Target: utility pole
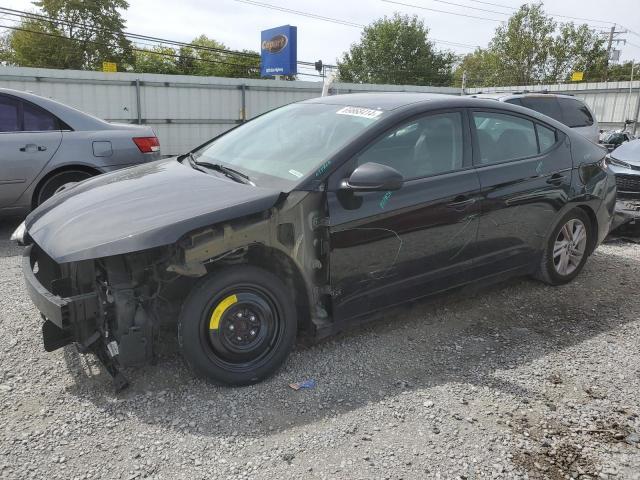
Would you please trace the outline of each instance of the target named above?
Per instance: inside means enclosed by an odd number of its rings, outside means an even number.
[[[465,94],[466,84],[467,78],[466,71],[463,71],[462,75],[461,86],[461,95],[464,96]]]
[[[631,97],[634,77],[635,62],[635,58],[631,63],[631,72],[630,76],[629,89],[625,103],[624,108],[623,118],[623,122],[626,122],[627,118],[627,112]],[[626,123],[623,123],[623,127],[626,126]]]
[[[628,32],[625,30],[617,31],[615,23],[608,32],[602,30],[601,34],[608,34],[607,49],[607,56],[605,66],[605,82],[608,81],[609,67],[609,63],[612,57],[612,49],[614,42],[617,44],[621,42],[626,45],[626,40],[624,39],[616,38],[616,36],[621,34],[625,34]]]

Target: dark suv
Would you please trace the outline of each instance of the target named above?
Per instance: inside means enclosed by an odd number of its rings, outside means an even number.
[[[570,127],[595,143],[599,141],[599,127],[594,115],[585,103],[571,95],[563,94],[555,94],[540,92],[526,92],[489,93],[472,95],[478,98],[489,98],[504,102],[529,108],[552,118]]]

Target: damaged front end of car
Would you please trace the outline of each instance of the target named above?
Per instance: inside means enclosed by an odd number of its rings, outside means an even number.
[[[34,244],[24,248],[23,265],[28,293],[45,320],[42,326],[44,349],[50,352],[74,342],[81,353],[94,353],[113,378],[116,390],[120,390],[129,384],[120,371],[121,367],[139,365],[155,359],[154,341],[158,332],[158,296],[163,284],[161,252],[140,253],[60,264],[51,259],[38,245]]]
[[[328,235],[322,221],[322,192],[292,192],[267,211],[212,225],[203,226],[184,234],[172,244],[134,252],[63,263],[58,263],[38,244],[27,238],[23,261],[23,268],[29,295],[44,319],[42,331],[45,350],[50,351],[75,343],[81,353],[93,353],[113,378],[116,391],[125,388],[129,383],[120,369],[154,362],[160,326],[166,322],[175,321],[184,300],[192,287],[199,279],[231,264],[242,263],[259,266],[285,279],[296,305],[300,329],[316,335],[329,327],[330,298],[328,284],[327,251]]]

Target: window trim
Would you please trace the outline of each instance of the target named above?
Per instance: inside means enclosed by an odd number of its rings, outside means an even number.
[[[541,122],[534,122],[538,147],[539,152],[538,155],[544,155],[553,150],[559,145],[560,141],[560,136],[557,129],[556,129]],[[545,128],[554,132],[555,142],[547,149],[542,152],[539,138],[538,127]]]
[[[560,146],[563,140],[558,132],[565,136],[564,132],[559,131],[558,129],[548,124],[518,112],[507,111],[493,108],[469,108],[469,122],[470,122],[473,156],[472,154],[474,168],[478,168],[487,167],[536,158],[549,153]],[[536,137],[536,143],[538,152],[534,155],[523,157],[514,158],[486,164],[480,163],[480,151],[476,127],[472,117],[475,112],[486,113],[493,113],[518,117],[531,122],[534,124],[534,130]],[[540,151],[540,145],[536,126],[538,124],[554,131],[556,135],[556,140],[553,146],[543,152]]]
[[[18,103],[18,122],[21,130],[6,132],[0,132],[0,134],[9,134],[30,133],[35,134],[39,133],[58,132],[63,132],[74,131],[71,127],[50,111],[34,103],[17,96],[4,93],[0,93],[0,97],[5,97]],[[24,105],[26,104],[33,108],[39,109],[55,119],[58,128],[53,130],[24,130]]]
[[[357,168],[357,160],[358,156],[398,128],[403,125],[425,117],[450,113],[459,113],[461,117],[462,147],[462,168],[451,170],[428,175],[408,178],[403,177],[403,181],[407,182],[425,179],[472,169],[473,168],[472,151],[472,138],[470,128],[470,116],[467,109],[462,107],[446,108],[423,111],[405,118],[395,123],[386,129],[351,157],[345,164],[353,163],[353,169]]]

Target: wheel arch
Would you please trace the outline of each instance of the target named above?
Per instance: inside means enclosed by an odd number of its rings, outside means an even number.
[[[589,240],[589,244],[588,251],[589,255],[594,252],[598,239],[598,233],[599,229],[597,217],[594,210],[588,205],[582,204],[576,206],[581,209],[587,216],[590,220],[592,229],[591,234]]]
[[[287,287],[294,293],[294,299],[298,323],[298,330],[307,331],[311,328],[313,324],[311,320],[311,306],[309,286],[300,268],[292,258],[284,252],[278,249],[261,244],[254,244],[248,248],[246,259],[249,264],[262,268],[273,273],[284,282]]]
[[[97,168],[81,164],[69,164],[58,167],[46,173],[43,177],[39,179],[35,187],[32,192],[30,202],[32,210],[35,206],[36,200],[42,187],[49,179],[58,174],[66,172],[77,171],[88,173],[93,176],[104,173]]]
[[[243,248],[220,254],[218,258],[225,259],[219,262],[213,262],[206,265],[209,273],[213,273],[217,269],[222,269],[226,266],[241,263],[257,267],[276,275],[293,294],[299,331],[308,332],[313,328],[312,315],[311,288],[304,276],[301,269],[291,257],[283,251],[276,248],[259,243],[255,243]],[[243,251],[240,256],[232,254],[235,251]]]

